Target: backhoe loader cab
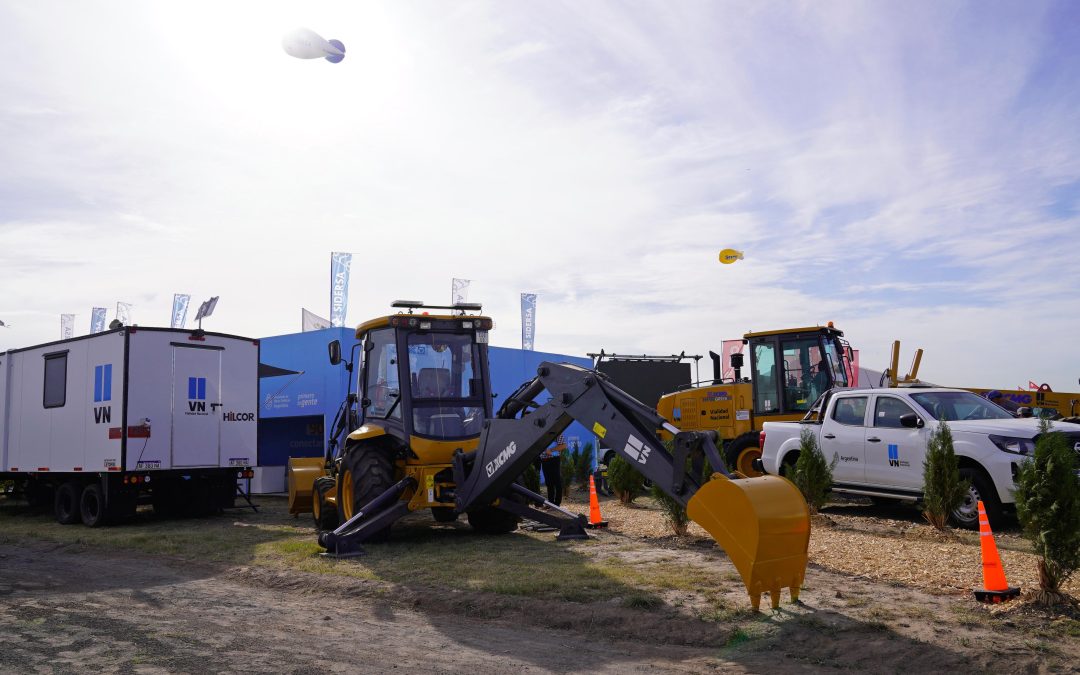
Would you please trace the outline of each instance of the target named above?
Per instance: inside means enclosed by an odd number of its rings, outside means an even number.
[[[759,458],[758,436],[764,421],[796,421],[802,418],[821,394],[830,388],[848,386],[851,378],[851,351],[840,330],[829,325],[748,333],[743,336],[744,354],[735,354],[733,365],[737,366],[735,379],[724,381],[718,355],[714,357],[714,380],[710,383],[677,391],[662,397],[656,407],[662,416],[684,429],[716,430],[724,444],[725,460],[729,468],[745,476],[759,476],[762,472],[754,467],[754,460]],[[748,354],[750,378],[744,379],[740,370]]]

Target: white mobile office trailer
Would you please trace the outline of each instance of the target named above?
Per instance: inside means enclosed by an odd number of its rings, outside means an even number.
[[[258,340],[200,331],[137,327],[126,328],[0,353],[0,479],[12,479],[32,503],[54,506],[57,521],[95,526],[133,514],[139,502],[151,501],[156,511],[172,515],[209,513],[234,504],[237,477],[251,476],[250,466],[256,465],[259,349]]]

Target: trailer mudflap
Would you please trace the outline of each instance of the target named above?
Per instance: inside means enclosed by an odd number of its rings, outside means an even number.
[[[290,514],[310,513],[312,509],[313,484],[317,478],[326,475],[325,460],[320,457],[303,458],[291,457],[288,462],[288,509]]]
[[[781,477],[767,476],[732,480],[720,474],[716,474],[689,499],[687,510],[689,517],[703,527],[725,550],[742,577],[754,608],[759,609],[761,593],[768,592],[774,609],[779,606],[780,588],[789,587],[792,601],[797,601],[805,573],[810,532],[809,510],[803,496],[793,484]]]

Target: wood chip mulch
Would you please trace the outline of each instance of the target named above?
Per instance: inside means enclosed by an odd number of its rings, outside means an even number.
[[[982,561],[977,533],[950,529],[940,533],[923,520],[913,508],[896,516],[896,509],[883,508],[880,516],[872,506],[848,509],[842,504],[827,507],[812,519],[809,559],[812,564],[831,571],[881,582],[917,587],[924,590],[945,594],[969,593],[973,588],[982,588]],[[629,505],[622,505],[617,499],[604,497],[600,501],[601,512],[611,532],[646,540],[672,540],[673,531],[651,498],[642,496]],[[994,535],[1009,585],[1029,589],[1038,587],[1037,559],[1014,525],[1011,529]],[[573,489],[562,504],[568,510],[588,514],[588,495]],[[687,535],[679,540],[691,545],[712,538],[697,523],[691,523]],[[1075,574],[1065,585],[1064,590],[1074,597],[1080,597],[1080,574]]]

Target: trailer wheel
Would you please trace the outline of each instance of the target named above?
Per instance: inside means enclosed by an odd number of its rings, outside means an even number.
[[[362,509],[366,505],[393,486],[393,465],[390,455],[381,445],[373,443],[362,443],[353,447],[343,459],[338,485],[338,509],[341,522],[345,522]],[[365,541],[373,542],[384,541],[389,537],[391,527],[387,527],[366,537]]]
[[[312,512],[317,531],[332,531],[340,525],[337,509],[326,502],[326,496],[329,491],[335,488],[335,481],[331,478],[324,476],[315,480],[313,486]]]
[[[82,492],[79,503],[79,510],[83,524],[89,527],[97,527],[105,524],[107,520],[106,515],[105,496],[100,484],[95,483],[85,487]]]
[[[54,512],[57,522],[64,525],[77,523],[81,521],[80,510],[80,501],[82,490],[82,485],[74,481],[69,481],[62,484],[55,490],[54,507]]]
[[[730,442],[725,449],[725,460],[729,471],[735,471],[747,477],[754,477],[764,475],[760,472],[755,470],[752,465],[753,461],[761,457],[761,451],[758,444],[759,432],[755,431],[741,435]]]

